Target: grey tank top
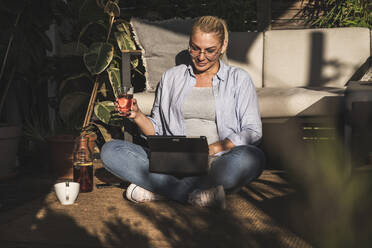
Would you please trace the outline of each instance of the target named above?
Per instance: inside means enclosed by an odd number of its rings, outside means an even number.
[[[216,123],[216,111],[214,98],[212,88],[197,87],[193,87],[191,93],[186,97],[183,108],[184,117],[185,121],[186,131],[187,136],[206,136],[209,144],[213,143],[219,140],[217,128]]]

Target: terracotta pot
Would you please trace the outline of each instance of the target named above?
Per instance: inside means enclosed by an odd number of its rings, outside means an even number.
[[[21,127],[12,125],[0,124],[0,162],[1,160],[0,167],[0,180],[7,179],[12,177],[16,175],[16,157],[18,149],[20,137],[21,137],[22,131]]]
[[[47,138],[49,151],[50,161],[54,175],[58,178],[73,179],[73,153],[75,142],[77,137],[72,135],[58,135]],[[89,148],[93,154],[96,139],[97,137],[95,133],[89,134]]]
[[[73,163],[72,158],[73,150],[75,142],[75,136],[71,135],[55,135],[57,136],[48,137],[47,140],[51,165],[53,173],[57,178],[73,179]]]

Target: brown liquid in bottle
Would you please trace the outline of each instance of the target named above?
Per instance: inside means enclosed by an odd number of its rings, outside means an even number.
[[[80,183],[80,192],[91,192],[93,189],[93,165],[92,154],[89,149],[88,142],[88,138],[84,136],[80,136],[77,140],[75,146],[73,168],[74,181]]]

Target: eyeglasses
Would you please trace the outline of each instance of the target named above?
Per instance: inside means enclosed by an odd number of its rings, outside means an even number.
[[[218,53],[221,48],[221,47],[217,49],[215,48],[209,48],[204,51],[201,51],[201,49],[194,47],[196,46],[190,45],[189,46],[189,54],[194,58],[198,57],[203,53],[207,60],[212,61],[216,59]]]

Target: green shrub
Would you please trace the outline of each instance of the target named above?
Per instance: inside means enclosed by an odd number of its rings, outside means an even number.
[[[207,15],[213,15],[225,19],[231,31],[240,31],[257,30],[256,0],[192,0],[188,1],[172,0],[154,0],[150,1],[146,0],[141,0],[137,1],[133,0],[120,1],[121,7],[125,10],[127,7],[127,11],[123,11],[128,18],[133,16],[136,17],[145,18],[151,20],[163,20],[177,17],[178,18],[186,18]]]
[[[323,27],[327,28],[336,27],[365,27],[372,28],[372,2],[369,0],[310,0],[309,2],[303,10],[303,15],[313,27]]]

